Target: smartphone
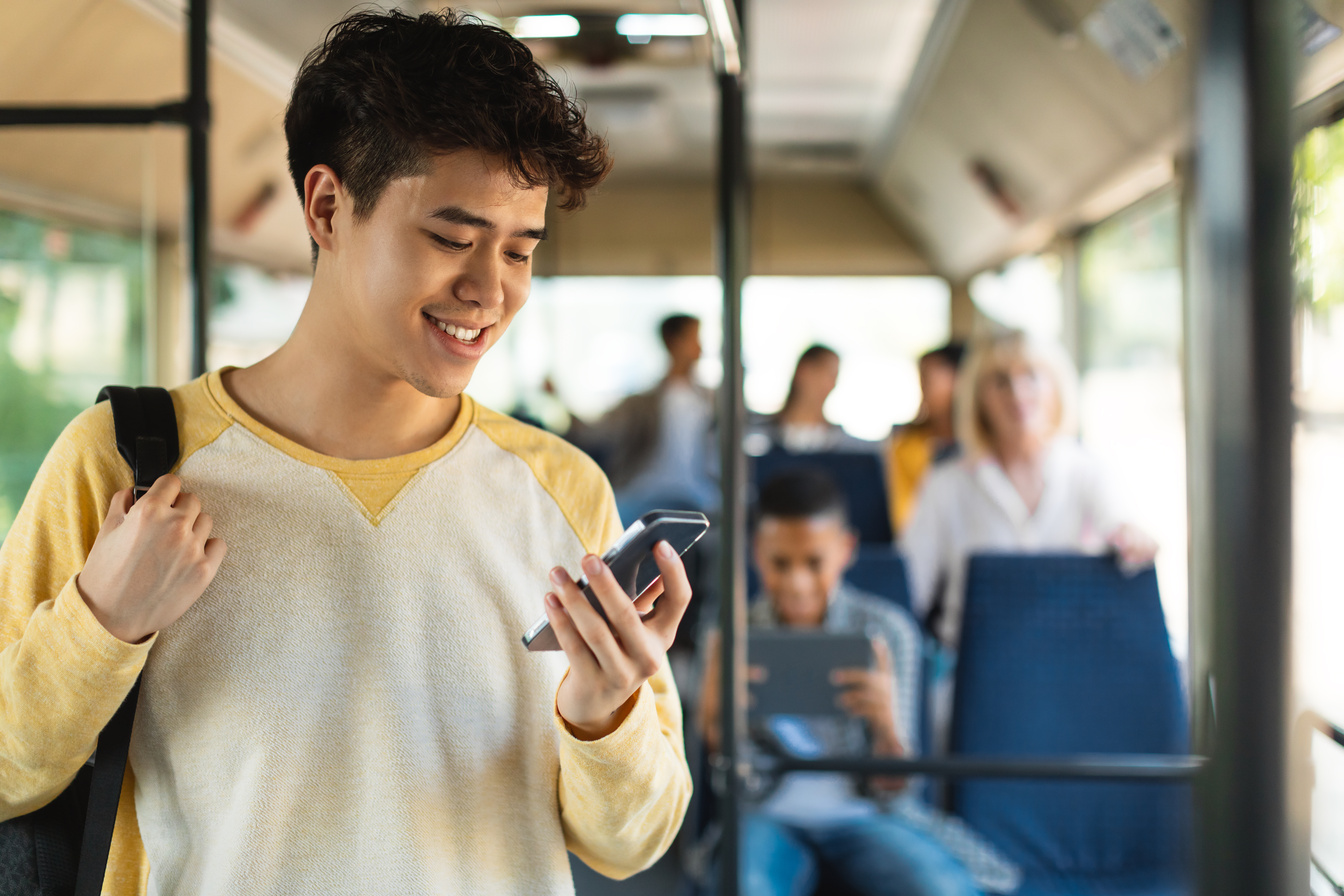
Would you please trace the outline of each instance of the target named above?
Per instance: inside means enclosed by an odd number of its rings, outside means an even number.
[[[627,594],[634,600],[652,584],[659,574],[652,552],[658,542],[666,540],[678,554],[683,554],[708,530],[709,522],[703,513],[689,511],[654,510],[647,513],[631,524],[602,558]],[[544,615],[522,635],[523,644],[531,651],[561,650],[547,619]],[[578,579],[577,584],[594,607],[605,618],[600,602],[589,586],[585,576]]]

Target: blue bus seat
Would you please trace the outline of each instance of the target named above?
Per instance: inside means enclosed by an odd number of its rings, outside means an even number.
[[[861,543],[851,566],[846,572],[844,577],[849,583],[862,590],[886,599],[907,611],[911,612],[911,598],[905,561],[902,555],[893,547],[887,544],[867,544]]]
[[[821,469],[833,478],[846,496],[851,524],[857,531],[862,542],[893,543],[885,479],[879,456],[865,452],[829,452],[805,454],[795,454],[779,449],[773,449],[766,454],[748,459],[752,466],[752,481],[757,491],[762,483],[786,469],[811,468]]]
[[[1156,575],[1151,569],[1128,579],[1111,558],[1073,555],[983,555],[971,557],[967,579],[965,613],[957,670],[951,741],[953,753],[1028,756],[1111,753],[1188,753],[1188,714],[1159,599]],[[1019,896],[1101,895],[1174,896],[1190,892],[1191,792],[1188,783],[964,780],[952,786],[953,808],[1023,868],[1026,877]]]
[[[907,611],[911,612],[911,600],[906,567],[903,555],[888,545],[860,543],[852,564],[843,577],[854,587],[887,600]],[[753,561],[747,565],[747,600],[754,600],[761,594],[761,580],[755,565]]]

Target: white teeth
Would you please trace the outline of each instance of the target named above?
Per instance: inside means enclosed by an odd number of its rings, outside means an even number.
[[[475,341],[478,337],[481,331],[477,329],[472,330],[455,326],[444,322],[435,320],[434,323],[444,332],[452,336],[465,343],[470,343]]]

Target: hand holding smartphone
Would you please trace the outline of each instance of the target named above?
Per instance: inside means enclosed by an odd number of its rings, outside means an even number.
[[[652,584],[659,574],[651,551],[658,542],[667,541],[678,555],[683,554],[704,534],[710,524],[704,514],[691,511],[654,510],[644,515],[631,524],[602,558],[627,594],[634,600]],[[560,646],[546,616],[542,616],[522,637],[524,645],[531,651],[559,650]],[[592,606],[605,618],[600,602],[583,576],[577,583]]]

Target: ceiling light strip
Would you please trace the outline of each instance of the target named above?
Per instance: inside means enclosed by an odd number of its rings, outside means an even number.
[[[522,39],[564,38],[576,36],[580,30],[580,24],[577,18],[571,15],[534,15],[518,17],[514,22],[512,32],[515,37]]]
[[[671,14],[623,14],[616,21],[615,28],[618,34],[629,37],[683,36],[688,37],[704,35],[708,30],[708,25],[704,17],[698,14],[675,15]]]

